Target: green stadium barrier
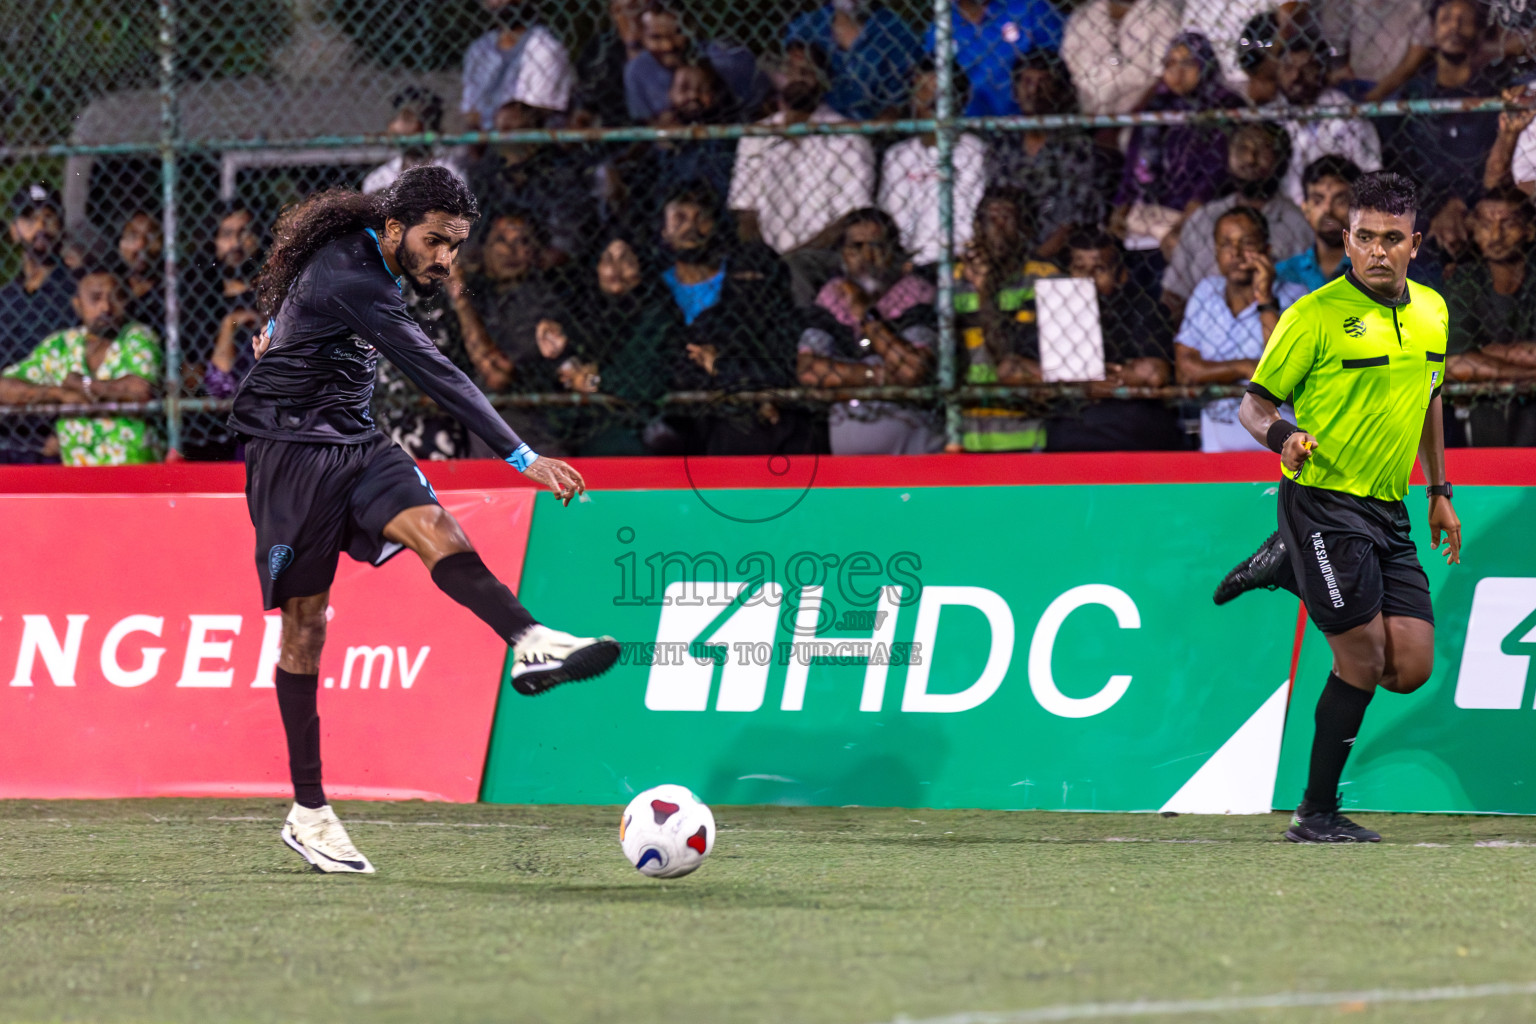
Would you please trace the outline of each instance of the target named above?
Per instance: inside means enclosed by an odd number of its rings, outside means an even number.
[[[633,645],[611,676],[535,701],[505,698],[498,707],[482,794],[490,802],[618,804],[657,782],[685,783],[710,802],[1096,810],[1266,811],[1274,788],[1298,606],[1271,596],[1216,609],[1209,598],[1219,575],[1274,528],[1274,483],[808,488],[790,511],[784,491],[600,491],[566,509],[546,494],[537,503],[520,596],[543,620],[568,630],[608,632]],[[794,628],[819,616],[820,630],[800,641],[882,641],[890,665],[818,661],[801,670]],[[897,604],[883,584],[904,584]]]
[[[1536,723],[1536,689],[1529,685],[1536,646],[1536,550],[1530,529],[1536,521],[1536,489],[1525,487],[1458,487],[1454,502],[1465,527],[1461,566],[1449,567],[1423,544],[1424,491],[1416,486],[1408,500],[1430,582],[1436,617],[1436,654],[1433,676],[1411,696],[1379,692],[1371,704],[1345,773],[1342,790],[1344,807],[1383,811],[1536,813],[1536,762],[1531,753],[1531,735]],[[1274,797],[1275,807],[1293,807],[1303,791],[1312,735],[1312,712],[1332,663],[1322,635],[1309,627],[1304,640]],[[1275,601],[1267,595],[1256,603]]]

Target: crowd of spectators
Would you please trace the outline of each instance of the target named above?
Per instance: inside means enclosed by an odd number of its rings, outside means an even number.
[[[1265,110],[1263,121],[1198,116],[1121,128],[962,129],[953,140],[953,288],[960,383],[1026,385],[1055,380],[1042,364],[1043,279],[1082,278],[1102,342],[1103,372],[1071,406],[968,397],[962,411],[963,448],[974,451],[1253,447],[1229,398],[1190,405],[1114,396],[1116,388],[1242,383],[1251,373],[1281,312],[1301,296],[1350,271],[1343,247],[1350,184],[1365,170],[1398,169],[1421,185],[1423,241],[1411,276],[1444,292],[1452,312],[1450,380],[1536,380],[1536,138],[1532,27],[1515,0],[953,0],[954,104],[969,117]],[[427,336],[490,392],[619,398],[509,406],[503,414],[537,450],[558,454],[920,453],[944,449],[944,427],[932,404],[912,401],[715,401],[684,407],[661,399],[801,387],[921,386],[935,384],[941,230],[938,141],[932,133],[797,131],[844,122],[933,118],[941,87],[933,25],[914,25],[872,0],[838,0],[786,17],[767,50],[705,32],[672,0],[615,0],[573,56],[550,4],[484,0],[487,28],[462,57],[461,125],[507,132],[593,126],[698,127],[693,137],[659,142],[408,147],[356,183],[370,193],[429,161],[465,177],[484,213],[442,302],[406,298]],[[21,270],[0,292],[0,405],[147,400],[162,391],[165,301],[159,211],[148,203],[122,212],[115,253],[65,260],[61,199],[49,183],[31,182],[11,199],[8,230]],[[229,202],[200,227],[208,250],[183,264],[179,320],[185,387],[213,399],[231,396],[251,361],[252,288],[274,212],[245,200]],[[133,462],[164,457],[162,440],[144,419],[116,412],[96,417],[0,417],[0,461]],[[424,402],[405,376],[380,363],[378,423],[418,459],[476,455],[478,442]],[[1450,444],[1536,444],[1536,405],[1520,398],[1459,407],[1449,426]],[[1385,99],[1498,99],[1512,109],[1389,117],[1311,116],[1312,109]],[[443,132],[448,100],[414,85],[395,95],[388,134]],[[192,415],[183,454],[196,458],[237,458],[239,447],[212,412]],[[784,134],[706,138],[708,126],[757,122]]]

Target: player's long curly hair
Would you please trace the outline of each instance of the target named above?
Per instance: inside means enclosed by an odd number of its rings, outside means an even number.
[[[271,249],[256,282],[258,305],[262,318],[274,318],[294,281],[321,248],[338,238],[365,228],[383,229],[386,220],[397,219],[408,229],[420,223],[431,210],[475,221],[480,212],[474,195],[460,178],[448,169],[436,166],[422,166],[405,171],[392,186],[369,196],[345,188],[320,192],[284,210],[273,227]]]

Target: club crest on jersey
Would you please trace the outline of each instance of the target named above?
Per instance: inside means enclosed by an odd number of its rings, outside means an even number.
[[[292,562],[294,558],[294,552],[292,548],[286,545],[274,545],[269,551],[269,557],[268,566],[270,579],[276,580],[281,574]]]
[[[1349,336],[1358,338],[1366,332],[1366,327],[1359,317],[1352,316],[1346,319],[1343,323],[1343,329]]]

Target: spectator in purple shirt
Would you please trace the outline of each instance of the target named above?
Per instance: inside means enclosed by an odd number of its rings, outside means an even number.
[[[1227,134],[1222,126],[1202,124],[1144,125],[1134,129],[1128,150],[1124,174],[1116,200],[1115,223],[1130,250],[1147,250],[1159,247],[1186,215],[1214,197],[1225,176],[1227,163]],[[1246,101],[1220,83],[1220,65],[1209,40],[1198,32],[1182,32],[1172,40],[1165,58],[1162,78],[1143,109],[1147,111],[1197,111],[1246,107]]]

